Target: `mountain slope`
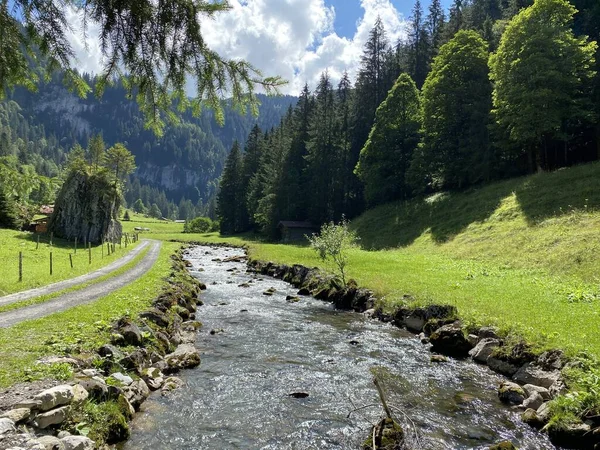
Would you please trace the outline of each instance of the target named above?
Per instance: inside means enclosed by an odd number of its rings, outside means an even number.
[[[211,111],[205,111],[197,119],[187,112],[181,115],[180,123],[167,126],[163,137],[157,137],[150,131],[144,129],[144,120],[135,102],[126,98],[126,91],[120,83],[108,88],[100,100],[91,95],[83,99],[70,92],[63,86],[61,77],[57,74],[52,81],[39,87],[39,92],[32,93],[22,89],[15,90],[10,99],[17,103],[21,109],[20,114],[31,124],[43,126],[47,136],[54,136],[64,150],[69,150],[77,141],[85,147],[91,134],[101,133],[108,147],[116,142],[123,142],[135,156],[138,169],[135,175],[142,183],[165,191],[168,199],[177,202],[184,196],[195,201],[200,199],[205,201],[213,195],[223,167],[224,160],[234,140],[244,142],[252,127],[256,124],[266,130],[278,124],[282,116],[295,101],[293,97],[272,97],[260,96],[260,114],[257,119],[249,114],[242,116],[227,107],[225,126],[218,127]],[[95,81],[88,78],[88,82],[93,86]]]

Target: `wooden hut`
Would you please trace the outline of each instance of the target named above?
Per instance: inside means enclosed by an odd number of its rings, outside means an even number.
[[[282,242],[299,242],[306,241],[306,236],[312,235],[316,230],[314,226],[310,222],[304,221],[281,221],[278,225],[281,234],[281,238]]]

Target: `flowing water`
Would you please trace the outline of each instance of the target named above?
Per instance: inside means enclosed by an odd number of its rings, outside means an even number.
[[[415,336],[387,324],[365,318],[362,314],[334,310],[330,304],[305,296],[296,303],[286,302],[286,295],[295,295],[295,289],[279,280],[246,273],[244,263],[214,261],[243,253],[236,249],[196,247],[189,254],[193,274],[209,286],[202,296],[205,306],[199,307],[198,317],[204,324],[196,341],[202,355],[201,367],[180,373],[187,386],[164,397],[154,394],[134,421],[131,439],[123,446],[128,449],[358,449],[383,411],[371,378],[374,369],[383,384],[387,399],[416,449],[487,449],[491,444],[507,438],[522,450],[554,449],[547,438],[521,423],[517,412],[505,407],[497,400],[496,389],[501,378],[486,368],[467,361],[432,364],[428,350]],[[277,290],[271,297],[262,294],[271,287]],[[294,398],[291,393],[307,393],[306,398]]]

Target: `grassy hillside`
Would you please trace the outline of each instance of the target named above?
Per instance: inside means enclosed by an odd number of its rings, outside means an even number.
[[[600,163],[596,163],[505,181],[463,193],[438,194],[425,199],[384,205],[369,211],[351,224],[360,235],[362,248],[375,250],[401,247],[412,252],[443,254],[450,257],[496,263],[508,267],[542,270],[553,276],[574,276],[586,283],[598,284],[600,274],[598,270],[600,259]]]

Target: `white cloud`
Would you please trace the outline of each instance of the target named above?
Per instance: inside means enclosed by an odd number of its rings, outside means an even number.
[[[244,59],[250,62],[267,76],[279,75],[290,83],[281,90],[285,93],[297,95],[306,82],[314,89],[321,73],[327,69],[336,83],[346,69],[354,80],[359,66],[363,47],[378,16],[382,19],[389,39],[392,43],[405,36],[405,20],[389,0],[360,0],[365,15],[356,23],[356,32],[351,39],[337,35],[334,29],[335,9],[326,5],[324,0],[230,0],[231,11],[221,13],[213,19],[202,18],[202,32],[210,48],[227,58]],[[66,13],[74,29],[69,38],[77,57],[76,67],[83,71],[97,74],[101,69],[101,55],[97,24],[88,24],[87,49],[83,38],[81,20],[73,8]]]
[[[83,26],[83,15],[74,7],[67,4],[65,13],[67,21],[71,27],[70,33],[68,33],[68,38],[75,55],[75,60],[72,65],[81,72],[96,74],[102,71],[102,55],[99,35],[100,29],[99,24],[88,20],[85,30]]]
[[[352,39],[338,36],[333,29],[335,14],[333,7],[326,6],[323,0],[232,0],[233,11],[223,13],[214,20],[204,20],[202,29],[209,46],[225,57],[246,59],[267,75],[279,75],[290,82],[283,90],[287,93],[297,95],[305,83],[315,86],[321,73],[327,69],[335,83],[346,69],[353,79],[358,69],[363,47],[378,16],[382,19],[389,39],[392,43],[405,36],[405,21],[389,0],[360,0],[365,15],[358,21],[356,32]]]

